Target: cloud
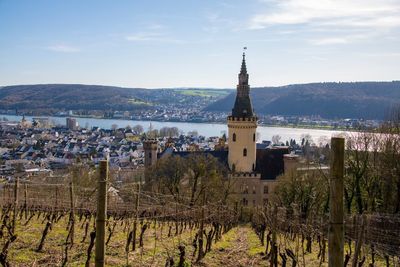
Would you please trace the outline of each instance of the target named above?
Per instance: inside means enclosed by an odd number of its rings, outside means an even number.
[[[336,38],[324,38],[312,40],[311,39],[310,43],[316,45],[325,45],[340,44],[344,44],[349,43],[349,39],[345,38],[342,38],[338,37]]]
[[[378,53],[361,53],[362,56],[373,57],[379,58],[386,57],[392,58],[396,57],[400,57],[400,52],[382,52]]]
[[[373,33],[363,32],[364,33],[359,33],[353,34],[355,33],[344,35],[336,36],[322,37],[310,40],[309,42],[314,45],[336,45],[352,43],[357,41],[361,41],[377,37],[377,34]]]
[[[54,45],[46,47],[46,49],[52,51],[56,52],[69,53],[73,53],[80,52],[81,50],[80,48],[72,46],[61,44],[57,44],[59,45]]]
[[[391,29],[400,27],[400,1],[396,0],[271,0],[265,1],[268,5],[268,11],[254,15],[250,20],[249,25],[249,29],[261,29],[272,26],[279,25],[294,25],[303,24],[309,26],[327,26],[361,28],[366,28],[378,30],[383,29]]]
[[[133,34],[132,34],[125,36],[125,40],[135,42],[152,42],[167,43],[182,44],[186,42],[180,39],[172,38],[165,33],[160,32],[156,31],[150,31],[146,32],[140,32]]]

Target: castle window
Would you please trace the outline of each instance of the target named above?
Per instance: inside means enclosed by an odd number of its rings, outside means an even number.
[[[253,194],[256,194],[256,188],[257,187],[253,186]]]
[[[266,184],[264,187],[264,194],[268,194],[268,187]]]
[[[263,204],[266,205],[268,204],[268,199],[266,198],[263,199]]]
[[[152,156],[152,153],[150,151],[149,153],[149,157],[151,160]]]
[[[253,137],[253,142],[257,141],[256,140],[256,134],[254,132]]]
[[[248,186],[245,186],[244,190],[243,191],[244,194],[248,194]]]
[[[253,206],[256,206],[256,202],[257,201],[253,200]]]
[[[248,204],[248,200],[245,198],[244,197],[242,201],[243,205],[243,206],[247,206]]]
[[[232,172],[235,172],[236,167],[235,164],[232,164]]]
[[[246,157],[247,155],[247,150],[245,147],[243,150],[243,156]]]
[[[252,170],[255,171],[255,164],[253,162],[252,166]]]
[[[233,137],[232,138],[233,142],[236,142],[236,135],[237,134],[233,133]]]

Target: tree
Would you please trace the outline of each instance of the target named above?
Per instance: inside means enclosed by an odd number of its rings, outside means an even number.
[[[226,168],[221,164],[218,161],[214,156],[194,153],[193,152],[186,160],[188,172],[188,179],[190,195],[190,201],[189,205],[192,206],[198,201],[203,191],[203,190],[207,190],[208,198],[218,201],[226,202],[229,194],[225,189],[222,181],[226,174]]]
[[[153,191],[164,194],[171,194],[176,202],[181,200],[182,183],[184,178],[187,171],[183,158],[176,156],[168,156],[158,160],[156,164],[149,170],[147,171],[146,176],[148,186],[150,186]]]
[[[400,104],[392,108],[386,120],[382,125],[380,129],[380,147],[381,155],[380,159],[381,171],[380,169],[383,195],[383,200],[382,202],[384,206],[389,212],[400,213]]]
[[[133,126],[132,129],[133,133],[137,135],[141,135],[144,131],[144,130],[143,126],[138,124],[138,125]]]
[[[146,183],[150,190],[160,193],[172,195],[175,201],[185,202],[189,206],[200,204],[202,194],[207,191],[206,201],[227,203],[230,194],[231,186],[225,178],[227,174],[226,168],[213,156],[200,153],[192,153],[191,155],[184,157],[173,155],[162,158],[146,172]]]
[[[190,131],[187,133],[189,136],[196,137],[198,136],[198,131],[197,130],[194,130]]]
[[[322,170],[315,170],[302,173],[295,170],[293,170],[286,173],[282,176],[278,178],[278,182],[272,202],[277,205],[285,207],[289,211],[294,212],[293,207],[299,207],[300,216],[305,219],[309,218],[311,216],[317,216],[326,213],[328,205],[328,197],[329,191],[327,190],[328,186],[328,180]]]
[[[310,144],[314,143],[313,142],[311,135],[307,133],[308,134],[302,134],[301,136],[302,142],[302,146],[306,144],[306,143]]]
[[[279,135],[273,135],[272,138],[272,143],[275,145],[280,145],[281,143],[281,136]]]

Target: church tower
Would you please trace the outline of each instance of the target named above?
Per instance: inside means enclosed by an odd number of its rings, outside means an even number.
[[[145,168],[147,168],[156,164],[157,160],[157,157],[158,143],[156,139],[150,139],[143,142],[144,154],[145,152],[144,162]]]
[[[251,102],[250,95],[250,87],[248,83],[249,76],[247,72],[245,57],[245,53],[243,53],[242,63],[240,72],[238,76],[239,80],[239,84],[237,86],[237,93],[235,103],[231,115],[227,118],[229,138],[229,147],[228,160],[230,169],[234,172],[241,172],[250,173],[255,171],[256,163],[256,140],[257,118],[254,113]]]

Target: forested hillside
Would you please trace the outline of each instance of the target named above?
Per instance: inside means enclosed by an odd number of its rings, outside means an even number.
[[[400,104],[400,81],[392,82],[365,82],[343,83],[323,83],[301,84],[291,85],[279,87],[271,87],[253,88],[251,92],[253,107],[258,114],[286,115],[318,115],[324,118],[353,118],[380,119],[384,118],[386,113],[392,106]],[[230,111],[233,105],[235,98],[235,92],[226,97],[209,105],[205,110],[214,111]]]
[[[70,84],[45,84],[43,85],[27,85],[7,86],[0,88],[0,110],[16,109],[21,110],[28,108],[32,111],[61,110],[97,110],[106,111],[111,110],[128,111],[143,110],[161,107],[165,105],[168,109],[186,109],[191,108],[202,109],[206,111],[229,112],[233,105],[236,94],[234,90],[220,89],[157,89],[125,88],[109,86]],[[390,108],[400,104],[400,80],[391,82],[371,82],[298,84],[279,87],[268,87],[252,88],[251,93],[254,108],[257,114],[286,115],[302,116],[318,115],[324,118],[349,118],[382,119]]]

